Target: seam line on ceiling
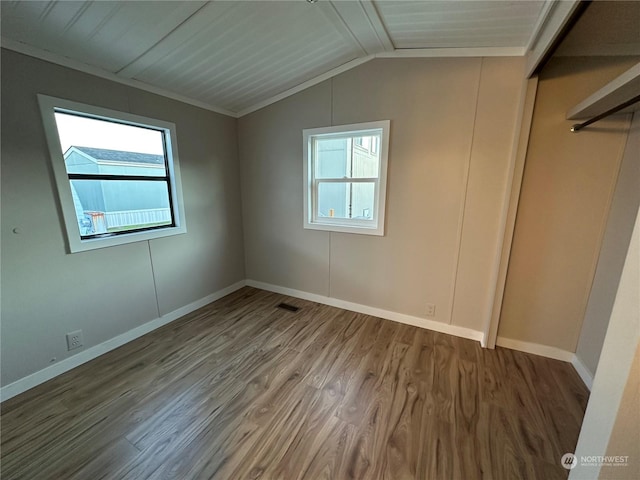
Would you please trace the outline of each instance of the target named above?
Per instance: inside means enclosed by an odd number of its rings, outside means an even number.
[[[118,75],[129,67],[137,62],[164,41],[175,32],[179,29],[193,17],[202,11],[206,6],[207,8],[208,3],[203,4],[203,5],[177,25],[151,46],[148,48],[134,59],[116,71],[115,74]],[[133,78],[133,76],[127,76],[127,78]]]

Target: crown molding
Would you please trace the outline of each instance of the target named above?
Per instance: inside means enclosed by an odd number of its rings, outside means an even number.
[[[467,48],[428,48],[406,49],[399,49],[389,52],[383,52],[375,54],[375,58],[402,58],[457,57],[503,57],[524,56],[526,52],[525,47],[471,47]]]

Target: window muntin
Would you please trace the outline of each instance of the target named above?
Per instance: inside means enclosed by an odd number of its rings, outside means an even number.
[[[175,125],[166,122],[81,104],[62,99],[38,95],[66,228],[70,252],[75,252],[172,235],[186,232],[175,137]]]
[[[386,188],[386,174],[389,121],[382,121],[363,124],[304,130],[305,162],[305,228],[380,235],[384,234],[384,211]]]

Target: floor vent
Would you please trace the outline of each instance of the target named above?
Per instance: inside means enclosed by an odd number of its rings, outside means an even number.
[[[300,308],[286,303],[281,303],[276,307],[278,308],[286,310],[293,312],[297,312],[299,309]]]

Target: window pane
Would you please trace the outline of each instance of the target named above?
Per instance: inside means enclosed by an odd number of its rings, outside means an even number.
[[[70,180],[75,211],[80,231],[82,236],[98,234],[120,232],[135,229],[166,225],[172,225],[172,220],[167,183],[163,181],[127,181],[105,180]]]
[[[163,135],[163,131],[65,113],[56,112],[55,116],[58,133],[65,161],[67,173],[159,176],[166,176]]]
[[[377,178],[379,174],[379,166],[380,160],[378,150],[373,148],[374,140],[379,142],[379,136],[369,136],[365,137],[341,138],[316,138],[315,163],[316,169],[315,174],[316,178]]]
[[[316,178],[343,178],[347,176],[347,170],[349,151],[349,139],[345,138],[337,139],[316,139]]]
[[[336,183],[320,182],[318,185],[317,217],[330,217],[342,219],[349,219],[372,220],[374,216],[375,184],[372,182],[360,183],[342,182]]]
[[[354,178],[377,178],[379,175],[379,166],[380,160],[378,151],[373,149],[374,138],[378,140],[379,136],[371,136],[367,137],[360,137],[362,146],[362,148],[356,145],[353,149],[351,171],[349,177]]]

